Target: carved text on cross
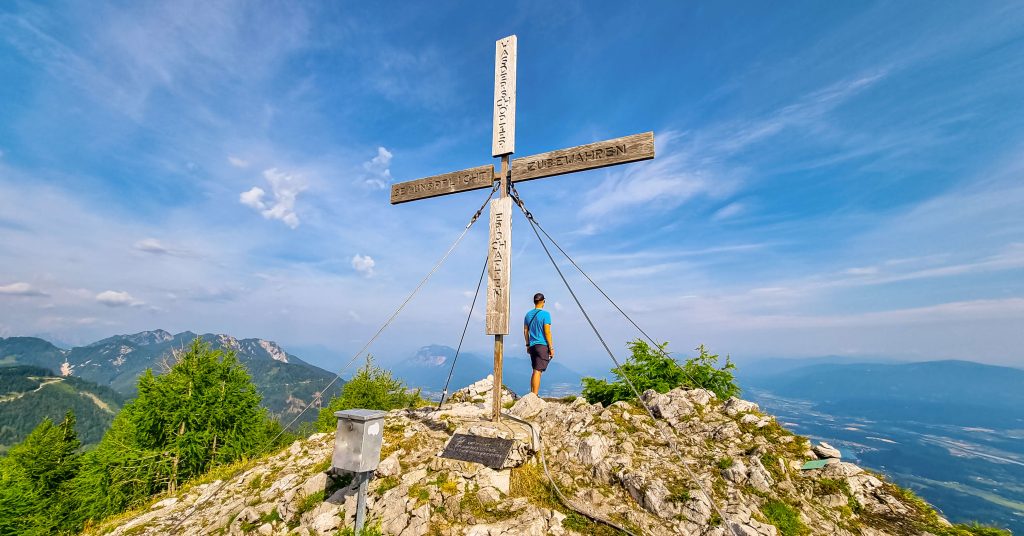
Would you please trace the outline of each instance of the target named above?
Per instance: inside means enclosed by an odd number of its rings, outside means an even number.
[[[655,158],[654,133],[648,132],[509,160],[515,146],[515,118],[517,40],[515,35],[496,41],[494,101],[492,128],[492,156],[501,157],[501,170],[496,174],[491,164],[395,184],[391,188],[391,203],[396,204],[466,191],[494,187],[494,181],[500,181],[500,198],[490,202],[490,229],[486,318],[486,333],[495,336],[494,385],[491,416],[496,420],[499,414],[501,401],[503,336],[509,333],[512,201],[508,196],[509,183],[531,180]]]

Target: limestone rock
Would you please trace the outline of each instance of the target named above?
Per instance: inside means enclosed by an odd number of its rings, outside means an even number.
[[[537,415],[544,409],[546,402],[536,395],[531,392],[519,399],[512,407],[509,411],[511,414],[522,419],[529,419]]]
[[[593,434],[583,439],[580,444],[579,449],[579,455],[580,459],[585,465],[592,466],[596,465],[605,457],[608,447],[608,441],[602,436],[598,434]]]
[[[805,457],[794,455],[794,436],[758,433],[755,428],[775,423],[752,404],[734,397],[721,405],[710,391],[675,389],[666,393],[645,392],[642,399],[659,419],[655,422],[633,405],[623,402],[608,408],[578,398],[570,403],[546,402],[529,396],[516,403],[512,413],[529,417],[532,426],[508,419],[492,424],[488,409],[490,382],[486,379],[462,390],[462,400],[436,408],[394,410],[387,415],[384,457],[368,486],[367,521],[391,535],[468,534],[492,536],[567,534],[564,515],[551,509],[548,477],[539,465],[535,450],[541,447],[551,477],[578,509],[629,526],[635,533],[655,536],[685,534],[732,536],[731,529],[748,536],[777,536],[778,530],[767,523],[759,508],[769,499],[791,505],[812,534],[849,534],[850,520],[839,514],[849,499],[844,493],[815,494],[817,479],[843,479],[862,508],[853,516],[875,516],[871,524],[860,525],[865,536],[904,533],[905,526],[886,526],[890,519],[918,523],[923,514],[875,475],[838,458],[830,445],[819,445]],[[173,496],[159,497],[151,507],[115,520],[118,526],[101,528],[111,536],[181,534],[298,534],[304,536],[334,535],[354,522],[356,486],[350,484],[340,489],[320,471],[331,458],[333,435],[328,433],[301,439],[220,481],[197,485]],[[438,456],[454,432],[512,439],[514,448],[500,470]],[[830,463],[821,469],[801,471],[804,460],[824,457]],[[720,470],[715,462],[727,458],[734,460],[731,466]],[[176,522],[193,507],[196,512],[178,527]],[[331,493],[327,499],[316,504],[322,490]]]
[[[812,448],[819,459],[825,459],[829,458],[840,459],[841,455],[840,451],[829,444],[824,442],[822,442]]]
[[[493,375],[488,375],[487,377],[470,385],[456,391],[451,396],[450,401],[454,403],[461,402],[467,402],[475,404],[482,403],[489,407],[492,396],[492,390],[494,383]],[[516,401],[519,397],[506,387],[502,385],[502,404]]]
[[[702,406],[706,405],[716,399],[716,395],[711,391],[704,389],[694,389],[685,391],[686,398],[695,405]]]
[[[724,470],[722,474],[725,479],[738,485],[743,485],[748,480],[748,467],[740,460],[736,460],[731,467]]]
[[[747,401],[734,397],[730,397],[726,402],[724,408],[725,413],[731,416],[735,416],[744,413],[759,412],[759,406],[755,403]]]
[[[399,452],[395,452],[386,458],[380,461],[376,470],[376,475],[379,477],[389,477],[398,475],[401,471],[401,465],[399,461]]]

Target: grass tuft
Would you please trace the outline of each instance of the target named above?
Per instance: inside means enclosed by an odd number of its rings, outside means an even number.
[[[773,499],[764,504],[761,508],[761,512],[770,524],[774,525],[779,531],[780,536],[803,536],[810,533],[809,529],[803,523],[800,519],[797,510],[788,504],[777,499]]]

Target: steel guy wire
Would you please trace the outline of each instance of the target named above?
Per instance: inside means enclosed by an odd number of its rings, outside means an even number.
[[[341,377],[362,353],[368,349],[391,323],[447,259],[466,235],[473,224],[477,221],[498,188],[499,184],[495,183],[481,207],[475,212],[460,234],[441,258],[370,339],[344,366],[332,380],[320,392],[327,392]],[[221,491],[228,482],[226,477],[217,488],[203,499],[202,496],[183,517],[172,526],[171,532],[174,532],[197,511],[199,507]],[[313,404],[312,400],[271,440],[264,447],[271,447]]]
[[[440,410],[448,391],[450,383],[468,328],[481,287],[483,278],[487,268],[489,256],[485,256],[485,261],[478,280],[471,306],[469,310],[462,334],[460,338],[456,352],[452,362],[444,388],[438,406],[438,410]]]
[[[593,331],[616,367],[621,368],[621,365],[593,322],[554,259],[536,227],[533,216],[526,208],[518,194],[513,192],[514,199],[523,212],[549,259]],[[683,468],[691,479],[700,487],[701,491],[719,516],[729,529],[733,536],[738,536],[735,530],[725,517],[712,496],[701,481],[697,479],[686,463],[685,459],[675,442],[660,426],[655,426],[677,456]],[[650,408],[644,401],[633,383],[624,373],[622,377],[638,401],[656,424],[658,420]]]

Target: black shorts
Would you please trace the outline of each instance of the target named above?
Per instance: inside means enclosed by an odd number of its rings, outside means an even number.
[[[531,358],[532,368],[537,371],[545,371],[550,361],[549,348],[547,345],[534,345],[528,347],[528,352]]]

